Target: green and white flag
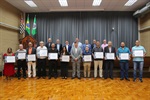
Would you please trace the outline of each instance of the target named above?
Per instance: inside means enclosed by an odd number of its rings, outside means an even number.
[[[36,22],[36,17],[35,15],[34,20],[32,30],[32,35],[35,35],[37,31]]]

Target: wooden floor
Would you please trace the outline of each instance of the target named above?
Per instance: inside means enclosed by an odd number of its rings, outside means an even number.
[[[18,80],[17,78],[13,78],[12,80],[5,80],[5,77],[0,77],[0,100],[150,100],[150,78],[143,78],[144,83],[142,83],[138,80],[135,82],[131,81],[129,82],[125,80],[121,81],[120,80],[119,78],[115,78],[114,80],[107,79],[107,80],[102,79],[98,79],[94,80],[93,78],[89,79],[86,79],[82,78],[81,80],[75,79],[73,80],[69,78],[66,80],[60,79],[62,78],[54,79],[52,78],[51,80],[47,79],[38,79],[30,78]]]

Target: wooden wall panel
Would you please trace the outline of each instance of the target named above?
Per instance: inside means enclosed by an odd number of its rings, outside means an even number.
[[[4,0],[0,0],[0,22],[11,25],[17,27],[19,27],[20,23],[20,17],[22,12],[13,6],[8,3]],[[4,26],[0,26],[0,54],[5,53],[8,47],[11,47],[13,50],[14,53],[18,48],[18,45],[19,41],[18,43],[19,37],[19,30],[15,30],[3,27]],[[2,59],[0,56],[0,72],[2,68]]]
[[[150,29],[146,29],[148,30],[140,31],[140,35],[141,45],[143,45],[145,48],[147,52],[147,55],[145,56],[150,56]],[[140,18],[140,29],[150,26],[150,13],[147,14],[143,17]]]

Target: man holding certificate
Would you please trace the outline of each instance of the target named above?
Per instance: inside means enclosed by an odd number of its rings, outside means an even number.
[[[52,75],[53,75],[55,79],[56,79],[58,75],[57,74],[57,65],[58,55],[58,51],[55,47],[55,45],[53,42],[49,51],[48,49],[49,56],[48,54],[49,66],[49,79],[51,79]],[[54,73],[53,71],[54,69]]]
[[[17,62],[18,70],[17,69],[18,79],[22,78],[21,77],[20,70],[22,67],[23,73],[23,78],[26,79],[26,51],[27,50],[23,49],[23,45],[21,44],[20,43],[19,48],[16,53]]]
[[[72,68],[73,70],[72,75],[72,79],[74,79],[76,75],[76,67],[77,69],[77,75],[78,79],[81,79],[80,74],[80,65],[82,53],[82,51],[81,47],[78,46],[78,42],[74,42],[74,45],[71,50],[72,64]]]
[[[84,51],[83,54],[83,61],[84,71],[84,75],[85,79],[86,77],[90,78],[90,71],[92,59],[92,52],[90,51],[88,46],[86,46]],[[88,74],[87,75],[87,73],[88,73]]]
[[[28,69],[28,76],[30,79],[31,75],[31,67],[32,65],[33,73],[33,77],[36,77],[36,49],[33,47],[31,46],[33,46],[31,41],[30,43],[29,41],[28,46],[30,46],[26,49],[27,53],[27,59],[28,63],[27,61]]]
[[[121,77],[120,80],[124,80],[124,78],[129,81],[130,81],[128,77],[128,73],[129,65],[130,55],[131,53],[128,47],[125,47],[125,43],[123,42],[121,42],[121,47],[119,47],[117,53],[117,57],[120,62],[121,73]]]
[[[114,61],[116,58],[116,51],[114,47],[112,47],[112,43],[110,40],[108,43],[108,46],[104,48],[104,52],[105,62],[105,66],[104,75],[104,79],[107,79],[108,77],[108,69],[109,71],[109,76],[113,81],[113,71]]]
[[[47,52],[47,48],[48,47],[44,46],[44,42],[42,41],[40,41],[40,45],[41,46],[37,47],[37,52],[36,50],[37,56],[38,60],[37,58],[38,70],[38,79],[42,76],[44,80],[46,76],[46,64]]]
[[[97,69],[99,65],[99,77],[102,78],[103,76],[103,69],[102,68],[104,55],[103,54],[103,49],[104,48],[100,47],[100,42],[98,41],[96,42],[96,46],[93,50],[94,62],[94,77],[96,80],[97,74]]]
[[[138,40],[137,39],[135,44],[137,44],[133,47],[132,48],[132,54],[134,67],[133,78],[134,83],[136,80],[136,72],[138,66],[139,68],[139,79],[142,83],[143,82],[142,78],[143,72],[144,58],[146,54],[146,51],[144,47],[140,45],[140,41]]]

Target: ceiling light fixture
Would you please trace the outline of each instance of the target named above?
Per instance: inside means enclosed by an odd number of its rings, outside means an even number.
[[[138,1],[136,0],[128,0],[124,6],[131,6],[136,2]]]
[[[67,0],[58,0],[60,4],[60,6],[64,7],[68,6]]]
[[[92,6],[100,6],[100,5],[102,1],[103,0],[93,0],[93,2]]]
[[[37,7],[37,5],[31,0],[25,0],[23,1],[31,7]]]

